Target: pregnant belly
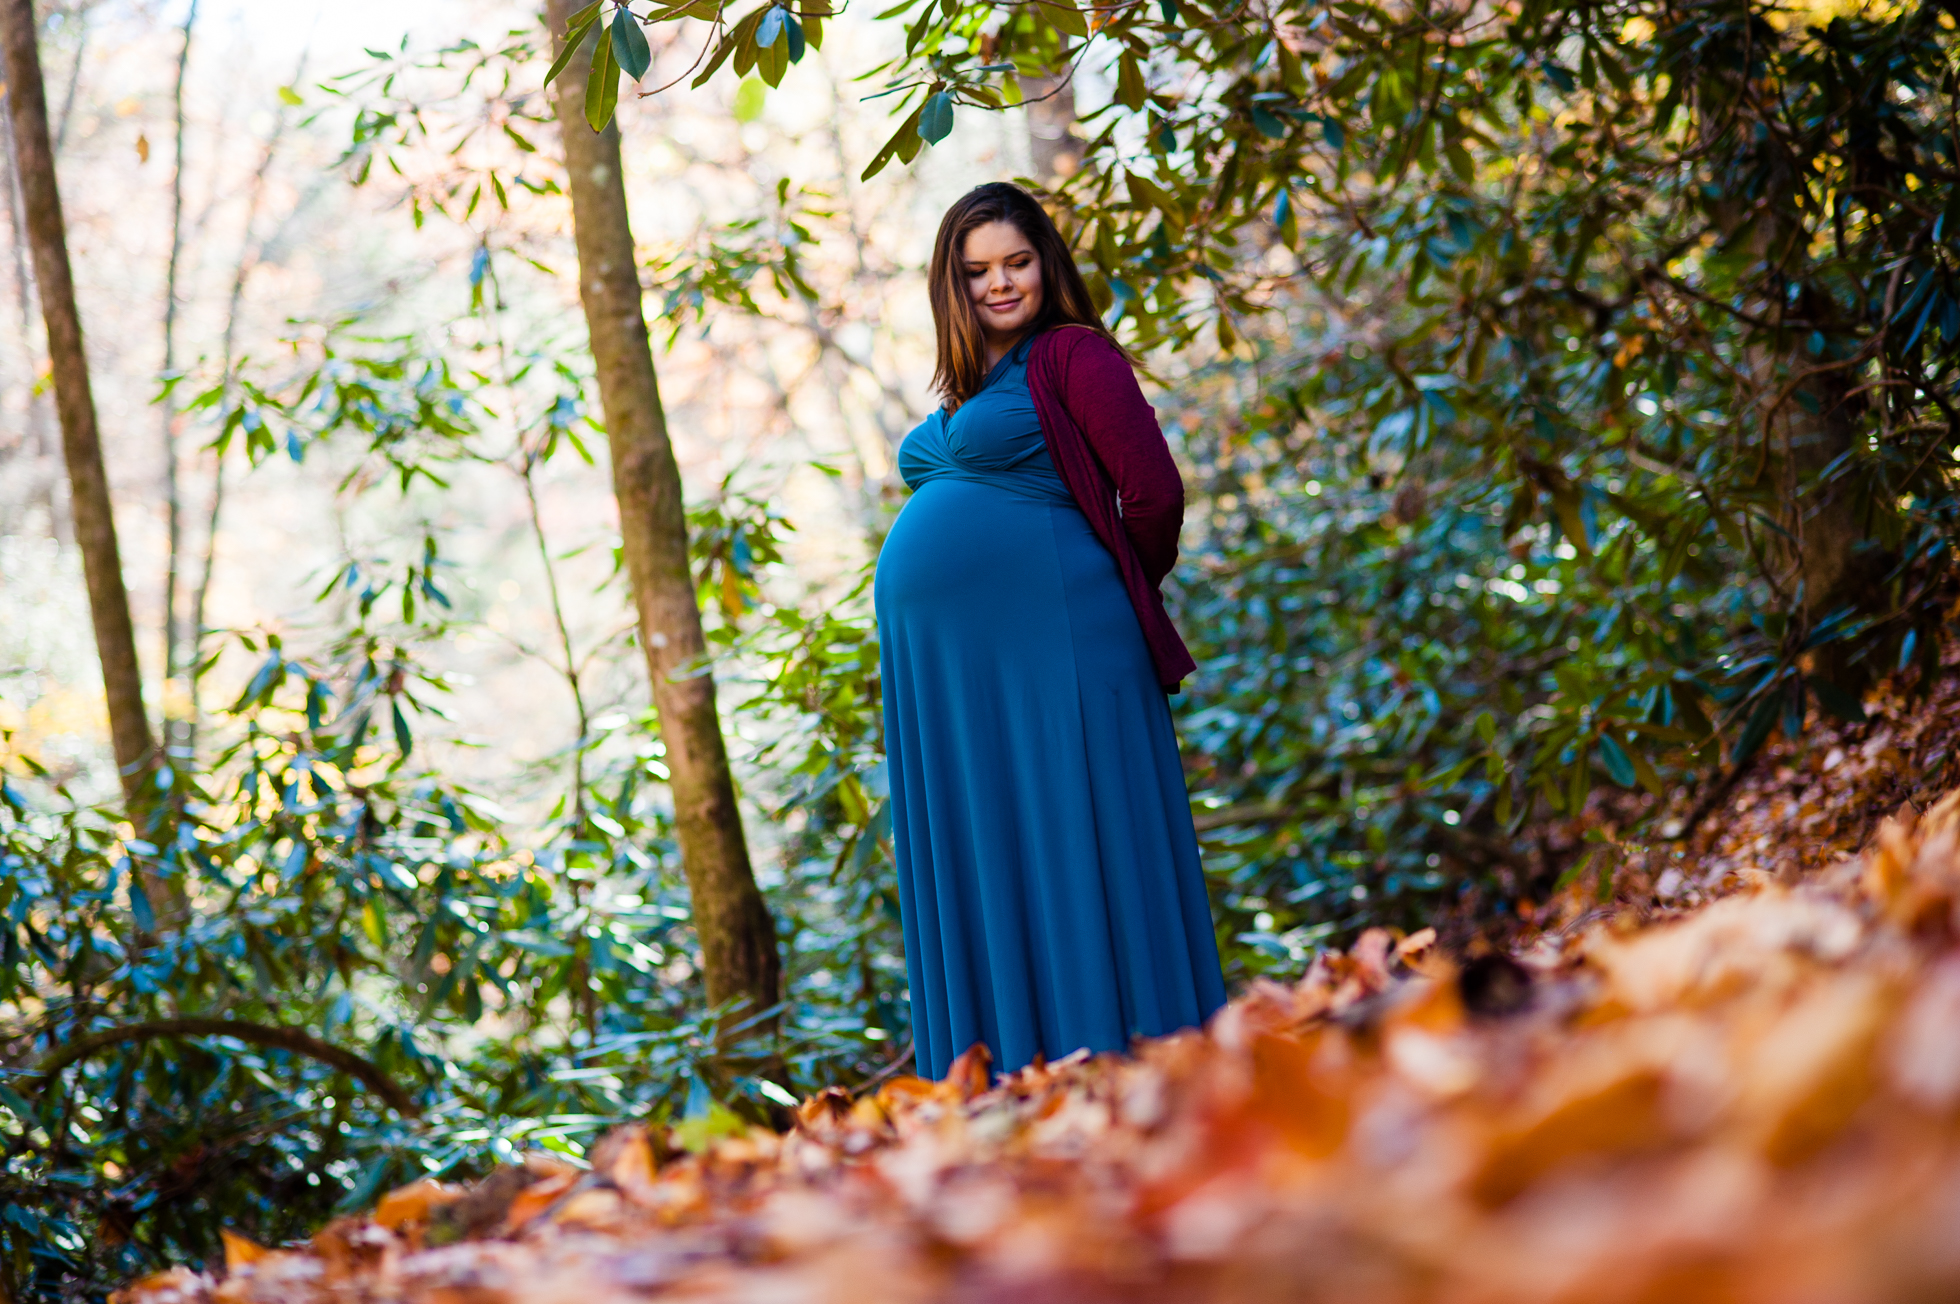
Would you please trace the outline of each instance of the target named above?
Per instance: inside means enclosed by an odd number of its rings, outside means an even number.
[[[942,614],[959,616],[961,623],[1025,611],[1030,603],[1059,603],[1062,596],[1049,504],[1032,501],[996,487],[968,481],[937,478],[918,489],[900,513],[880,552],[874,583],[874,597],[880,621],[929,621]]]
[[[936,479],[921,487],[902,510],[881,551],[873,584],[881,637],[916,648],[963,646],[968,654],[1015,662],[1030,659],[1055,666],[1074,662],[1095,678],[1151,678],[1147,648],[1114,562],[1079,511],[1070,506],[1034,501],[987,484]]]

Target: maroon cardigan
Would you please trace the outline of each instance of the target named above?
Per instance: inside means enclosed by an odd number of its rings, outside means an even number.
[[[1053,464],[1095,532],[1114,557],[1143,632],[1161,687],[1173,693],[1196,666],[1167,613],[1158,588],[1175,563],[1184,507],[1184,485],[1164,437],[1126,357],[1105,337],[1086,327],[1061,327],[1042,332],[1029,352],[1027,382]]]

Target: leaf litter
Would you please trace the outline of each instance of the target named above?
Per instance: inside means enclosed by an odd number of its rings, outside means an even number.
[[[1930,803],[1924,789],[1960,731],[1952,679],[1918,700],[1882,687],[1866,721],[1779,744],[1684,848],[1613,845],[1612,907],[1587,883],[1537,909],[1538,933],[1471,958],[1446,956],[1429,928],[1407,937],[1372,929],[1345,953],[1323,953],[1297,984],[1255,983],[1201,1030],[1140,1043],[1132,1056],[1074,1056],[992,1080],[982,1051],[963,1056],[943,1083],[899,1077],[864,1095],[833,1088],[799,1104],[793,1129],[696,1138],[636,1125],[616,1130],[592,1150],[590,1168],[538,1154],[467,1187],[419,1181],[287,1248],[265,1248],[229,1232],[222,1275],[177,1268],[131,1283],[112,1304],[589,1304],[651,1298],[750,1301],[1500,1301],[1848,1303],[1960,1298],[1960,788]]]

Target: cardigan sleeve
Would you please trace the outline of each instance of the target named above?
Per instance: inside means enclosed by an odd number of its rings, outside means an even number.
[[[1066,331],[1070,338],[1061,369],[1060,399],[1114,484],[1126,532],[1152,586],[1160,584],[1176,562],[1185,503],[1184,484],[1153,410],[1143,395],[1129,360],[1104,337],[1083,328]]]

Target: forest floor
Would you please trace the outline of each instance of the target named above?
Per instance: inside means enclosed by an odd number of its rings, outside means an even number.
[[[1073,1301],[1748,1301],[1847,1304],[1960,1298],[1960,790],[1940,795],[1960,743],[1960,677],[1951,673],[1922,698],[1881,686],[1860,726],[1816,726],[1799,742],[1778,741],[1686,844],[1626,845],[1603,820],[1594,858],[1505,949],[1447,957],[1432,933],[1368,932],[1345,954],[1324,954],[1296,985],[1256,984],[1202,1030],[1142,1043],[1135,1053],[1026,1068],[989,1089],[985,1064],[963,1059],[941,1084],[902,1077],[859,1096],[835,1088],[803,1103],[794,1130],[718,1136],[620,1129],[593,1151],[590,1170],[540,1156],[467,1188],[418,1183],[283,1250],[230,1237],[223,1279],[178,1268],[131,1285],[116,1304],[305,1304],[360,1300],[471,1304],[622,1299]]]

